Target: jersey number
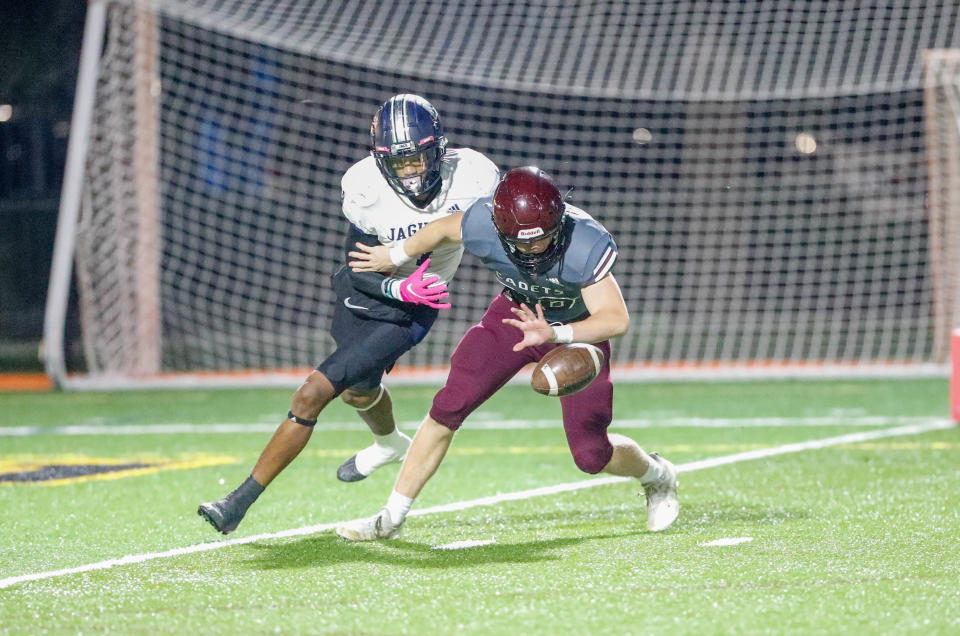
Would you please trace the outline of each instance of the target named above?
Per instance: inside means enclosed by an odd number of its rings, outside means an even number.
[[[577,298],[557,297],[542,297],[538,299],[538,301],[544,309],[558,309],[573,308],[577,302]]]

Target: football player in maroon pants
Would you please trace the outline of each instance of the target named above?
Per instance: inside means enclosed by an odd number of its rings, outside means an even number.
[[[604,227],[585,212],[565,202],[547,174],[532,166],[508,171],[490,199],[482,199],[465,211],[435,221],[393,248],[357,245],[358,251],[350,252],[354,271],[386,271],[446,242],[460,242],[494,272],[504,289],[489,306],[480,323],[469,329],[452,354],[449,377],[415,436],[387,504],[375,516],[337,527],[338,536],[355,541],[396,538],[413,502],[442,461],[454,435],[466,417],[530,362],[535,362],[560,343],[591,342],[602,350],[606,358],[598,377],[583,391],[561,398],[564,429],[573,458],[579,469],[591,474],[602,472],[639,479],[647,500],[647,529],[661,532],[674,522],[679,512],[677,471],[673,464],[654,453],[647,454],[636,442],[622,435],[606,432],[612,418],[612,385],[609,372],[610,338],[626,333],[630,318],[618,285],[610,271],[617,257],[617,245]]]

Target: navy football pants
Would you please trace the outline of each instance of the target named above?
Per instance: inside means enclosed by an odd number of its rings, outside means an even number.
[[[337,345],[336,350],[316,367],[333,385],[338,395],[348,388],[367,390],[379,387],[383,374],[391,369],[398,358],[422,340],[430,329],[437,315],[437,310],[427,307],[417,307],[411,313],[411,320],[405,324],[364,318],[356,315],[344,305],[344,299],[338,297],[330,332]],[[362,301],[368,303],[369,299]]]

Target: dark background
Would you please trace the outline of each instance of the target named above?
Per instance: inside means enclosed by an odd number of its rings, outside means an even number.
[[[332,60],[318,65],[263,45],[233,82],[252,82],[246,90],[265,91],[258,114],[273,114],[262,61],[273,60],[276,73],[295,68],[288,79],[296,95],[361,77],[361,89],[340,107],[337,121],[327,122],[323,110],[297,109],[297,128],[269,127],[272,146],[243,200],[264,228],[271,223],[260,205],[258,188],[269,178],[281,189],[295,169],[299,187],[312,188],[308,208],[335,210],[338,177],[363,151],[370,103],[401,90],[437,96],[455,144],[481,148],[502,168],[521,161],[542,164],[566,186],[578,185],[572,202],[597,213],[614,233],[635,236],[636,244],[622,254],[633,315],[649,314],[648,330],[635,333],[639,356],[655,358],[665,351],[699,360],[717,352],[686,350],[687,343],[733,342],[727,350],[752,358],[754,343],[768,341],[767,325],[774,324],[787,350],[815,341],[817,349],[800,351],[802,358],[828,358],[840,351],[846,359],[877,356],[889,337],[897,336],[904,357],[927,360],[934,345],[925,321],[931,302],[925,267],[928,216],[925,212],[926,154],[921,93],[917,86],[822,96],[710,102],[679,95],[662,99],[553,95],[372,71]],[[13,105],[13,119],[0,124],[0,371],[41,370],[38,354],[86,4],[81,0],[45,0],[6,5],[0,15],[0,103]],[[166,194],[200,196],[214,219],[218,205],[236,207],[236,201],[222,202],[201,161],[186,178],[174,179]],[[736,280],[750,273],[750,318],[740,313],[745,299],[718,285],[703,309],[692,313],[687,302],[719,280]],[[196,259],[217,262],[229,257],[236,237],[210,222],[211,234]],[[701,208],[708,204],[711,218],[743,219],[754,230],[717,236],[701,231]],[[302,310],[304,297],[314,299],[316,284],[304,283],[303,295],[288,294],[289,308],[277,304],[257,316],[297,315],[312,325],[318,318]],[[267,284],[252,272],[240,294],[236,274],[220,279],[239,301],[273,297],[257,290]],[[318,153],[308,170],[281,162],[285,147],[306,144]],[[82,364],[75,312],[67,315],[67,355],[71,370]],[[241,115],[225,122],[237,149],[258,129]],[[813,130],[822,142],[815,154],[799,154],[791,141],[798,130]],[[900,30],[899,56],[918,55],[925,43]],[[557,122],[561,111],[579,113],[581,123],[562,131],[535,122]],[[251,165],[241,160],[216,178],[244,180]],[[630,135],[640,121],[652,130],[655,143],[636,144]],[[860,292],[859,271],[879,271],[871,295]],[[883,332],[887,315],[895,315],[914,331]],[[178,67],[171,62],[162,72],[206,77],[203,69]],[[733,152],[718,172],[718,133]],[[890,70],[871,66],[864,87],[889,75]],[[933,4],[930,15],[957,22],[955,13]],[[325,348],[304,355],[296,341],[297,360],[324,357]],[[806,320],[811,305],[830,316],[829,320]],[[855,321],[849,333],[815,330]],[[198,53],[213,60],[222,37]],[[175,268],[168,275],[191,284],[202,284]],[[854,241],[835,228],[862,227]],[[183,311],[184,323],[192,328],[195,314]],[[173,335],[190,330],[168,321]],[[706,327],[696,321],[708,313],[715,319]],[[642,193],[644,206],[634,206],[635,192]],[[499,111],[503,105],[513,108],[508,120]],[[299,204],[277,214],[303,212]],[[599,132],[607,139],[602,148],[595,142]],[[303,129],[317,131],[313,138],[303,138]],[[886,247],[895,235],[897,252]],[[586,162],[565,160],[583,154]],[[808,281],[801,290],[792,280]],[[330,345],[318,336],[317,347]]]
[[[6,2],[0,16],[0,102],[13,106],[12,119],[0,124],[0,371],[42,370],[38,353],[59,202],[86,5],[82,0],[45,0],[38,2]]]

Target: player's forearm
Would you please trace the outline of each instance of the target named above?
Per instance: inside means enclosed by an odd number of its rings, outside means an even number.
[[[382,274],[372,273],[366,273],[350,271],[350,281],[354,289],[371,296],[385,298],[394,298],[387,290],[390,283],[397,279],[387,279]]]
[[[415,258],[424,253],[431,251],[444,240],[444,235],[436,229],[427,225],[404,242],[404,249],[407,256]]]
[[[443,242],[452,241],[457,242],[461,240],[460,225],[463,213],[456,213],[429,223],[414,234],[391,249],[391,260],[398,265],[400,261],[409,260],[431,251]],[[404,254],[399,254],[401,249]]]
[[[350,271],[349,274],[351,283],[354,288],[371,296],[389,298],[393,297],[384,289],[390,282],[382,274],[371,272],[364,272]],[[344,249],[348,262],[350,251],[355,244],[360,243],[364,245],[375,246],[381,245],[376,235],[364,233],[351,223],[345,242]]]
[[[629,314],[618,284],[611,273],[600,281],[581,289],[582,297],[589,314],[588,318],[568,325],[572,330],[572,342],[599,342],[622,335],[629,329]],[[556,342],[564,339],[555,337]]]
[[[624,335],[629,327],[629,316],[624,312],[614,312],[610,311],[591,315],[583,320],[552,328],[554,342],[578,342],[591,343],[600,342]]]

